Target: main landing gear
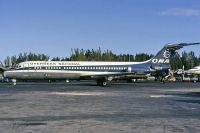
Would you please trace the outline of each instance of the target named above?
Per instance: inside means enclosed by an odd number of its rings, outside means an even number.
[[[97,85],[100,86],[106,86],[107,85],[107,81],[103,80],[97,80]]]

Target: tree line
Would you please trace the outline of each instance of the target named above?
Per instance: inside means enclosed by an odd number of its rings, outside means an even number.
[[[147,60],[153,57],[155,55],[145,53],[141,53],[133,55],[134,54],[116,54],[114,53],[110,50],[103,51],[99,48],[95,50],[96,49],[89,49],[85,50],[76,48],[78,49],[72,49],[71,51],[71,55],[68,57],[53,57],[51,60],[52,61],[110,61],[129,62],[135,62],[133,61],[139,62]],[[185,52],[185,51],[180,54],[177,53],[170,61],[171,67],[172,70],[176,70],[182,68],[183,64],[185,67],[185,69],[189,69],[194,67],[200,65],[200,55],[198,56],[197,57],[193,51],[189,52]],[[15,56],[9,56],[5,59],[3,64],[8,67],[15,67],[15,65],[21,62],[26,61],[46,61],[50,60],[50,58],[50,56],[43,54],[36,54],[31,52],[29,53],[20,53],[19,55]]]

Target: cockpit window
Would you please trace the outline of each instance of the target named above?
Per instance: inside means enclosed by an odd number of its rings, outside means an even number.
[[[18,64],[15,66],[18,70],[20,67],[20,65]]]
[[[21,68],[21,65],[18,65],[15,67],[20,68]]]

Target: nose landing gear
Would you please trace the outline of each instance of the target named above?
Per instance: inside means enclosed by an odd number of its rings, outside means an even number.
[[[15,79],[13,79],[11,80],[13,85],[16,85],[17,84],[17,80]]]

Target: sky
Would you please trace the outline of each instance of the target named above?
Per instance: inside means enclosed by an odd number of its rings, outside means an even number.
[[[184,42],[188,43],[193,42],[200,42],[200,0],[117,0],[0,0],[0,61],[2,61],[8,56],[18,55],[21,52],[30,52],[50,55],[51,58],[56,56],[61,57],[69,56],[71,49],[77,48],[90,49],[96,49],[100,47],[103,51],[108,49],[117,54],[123,53],[126,54],[132,54],[141,53],[156,54],[166,43],[179,43]],[[189,51],[193,51],[198,55],[200,54],[199,50],[200,46],[192,46],[190,47],[186,47],[182,50]]]

